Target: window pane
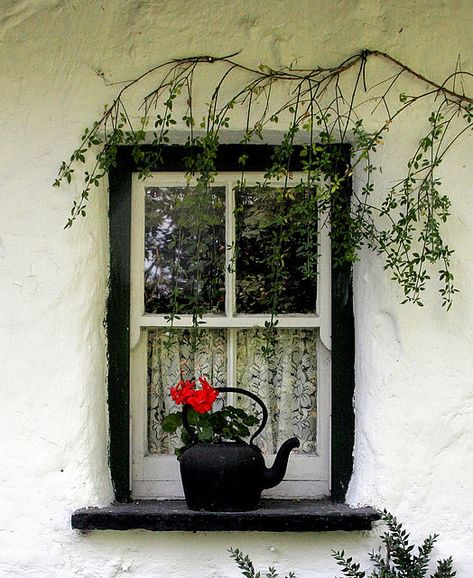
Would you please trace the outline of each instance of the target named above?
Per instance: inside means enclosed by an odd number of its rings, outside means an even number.
[[[274,356],[267,360],[260,350],[265,341],[263,329],[254,328],[237,331],[237,386],[254,392],[263,400],[270,414],[265,430],[254,441],[265,453],[274,453],[286,439],[296,435],[302,444],[298,451],[307,454],[316,453],[317,383],[317,331],[310,329],[291,329],[277,330]],[[170,338],[169,329],[155,329],[148,332],[148,449],[150,453],[173,453],[175,448],[181,445],[179,437],[162,432],[161,425],[163,417],[172,410],[177,409],[169,394],[170,388],[178,383],[182,373],[183,379],[196,379],[203,375],[216,387],[227,386],[227,344],[226,329],[199,329],[197,338],[193,338],[190,330],[173,330]],[[248,397],[229,394],[227,401],[254,413],[258,407]]]
[[[191,330],[179,330],[173,329],[171,335],[169,329],[149,330],[148,337],[148,449],[150,453],[174,453],[174,448],[182,445],[178,436],[171,436],[161,430],[162,418],[172,410],[178,409],[170,397],[170,388],[178,383],[182,374],[183,379],[197,379],[201,376],[206,376],[213,386],[226,386],[227,379],[226,344],[226,331],[222,329],[200,329],[195,337]]]
[[[275,453],[284,441],[294,436],[299,438],[301,445],[298,451],[309,454],[316,452],[317,384],[317,331],[310,329],[281,329],[276,331],[275,355],[268,359],[263,355],[261,349],[265,342],[263,329],[238,330],[237,344],[237,386],[251,391],[260,397],[268,409],[269,417],[265,430],[255,439],[255,443],[266,453]],[[245,409],[254,407],[253,402],[244,396],[240,396],[237,403]]]
[[[314,191],[303,186],[286,189],[279,187],[236,187],[236,303],[238,313],[266,313],[274,309],[282,313],[314,313],[316,304],[316,283],[318,246],[317,233],[317,205]],[[274,308],[271,288],[276,284],[280,287]],[[278,248],[282,249],[284,267],[278,267],[281,257]]]
[[[197,311],[203,313],[219,313],[224,311],[225,297],[225,187],[213,187],[207,188],[170,186],[168,187],[147,187],[145,191],[145,236],[144,291],[145,313],[192,313]]]

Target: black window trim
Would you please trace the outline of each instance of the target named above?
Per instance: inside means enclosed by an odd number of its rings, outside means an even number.
[[[109,172],[109,217],[110,273],[107,320],[108,356],[109,363],[108,378],[109,431],[109,462],[116,502],[123,503],[130,501],[130,440],[129,344],[131,205],[132,173],[139,171],[130,146],[119,146],[115,165]],[[332,267],[332,346],[331,457],[331,501],[344,502],[353,467],[354,419],[353,399],[354,389],[354,330],[352,280],[352,269],[350,263]],[[246,171],[258,171],[270,165],[274,147],[267,145],[248,145],[228,144],[219,146],[215,167],[219,171],[239,171],[238,159],[243,154],[247,155]],[[163,161],[159,166],[153,167],[153,171],[185,171],[184,158],[189,155],[189,148],[182,145],[169,145],[162,150]],[[334,174],[345,175],[350,163],[350,146],[345,145],[326,145],[327,149],[334,152]],[[351,193],[351,179],[343,179],[343,203],[349,208]],[[301,170],[296,159],[291,170]],[[294,159],[300,158],[296,151]]]

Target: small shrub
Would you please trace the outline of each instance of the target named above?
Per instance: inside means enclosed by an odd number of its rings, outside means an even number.
[[[433,548],[438,536],[437,534],[428,536],[416,550],[414,545],[409,543],[409,535],[395,517],[386,511],[382,511],[382,518],[389,529],[381,537],[385,550],[384,555],[381,548],[376,552],[371,552],[369,555],[374,567],[369,574],[365,571],[360,570],[360,564],[353,561],[352,557],[346,557],[344,551],[333,551],[332,554],[346,577],[353,578],[426,578]],[[454,561],[450,557],[444,560],[437,561],[437,567],[435,573],[430,575],[430,578],[453,578],[456,574],[452,567]]]
[[[374,567],[369,570],[360,570],[360,564],[354,561],[352,557],[346,556],[344,551],[332,551],[332,555],[339,565],[344,576],[348,578],[426,578],[433,548],[438,536],[437,534],[428,536],[418,548],[409,542],[409,535],[395,517],[386,511],[382,511],[381,517],[387,526],[387,530],[381,537],[384,548],[371,552],[369,556]],[[265,574],[255,570],[253,563],[249,557],[237,549],[231,549],[230,553],[245,578],[276,578],[280,576],[272,566]],[[443,560],[438,560],[435,572],[429,578],[454,578],[457,572],[453,570],[453,561],[450,557]],[[296,578],[295,572],[291,572],[284,578]]]
[[[242,575],[246,578],[278,578],[279,574],[277,572],[274,567],[269,567],[267,572],[264,574],[255,571],[253,563],[248,555],[243,554],[240,550],[236,549],[230,549],[230,555],[235,561],[237,565],[242,572]],[[284,578],[296,578],[295,572],[291,572]]]

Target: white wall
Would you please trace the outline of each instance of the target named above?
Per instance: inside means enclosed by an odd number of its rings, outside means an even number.
[[[260,565],[276,564],[282,571],[297,569],[299,578],[332,578],[337,572],[329,550],[340,547],[365,560],[367,551],[378,543],[374,534],[360,533],[299,534],[98,532],[83,536],[70,529],[70,515],[77,507],[106,504],[113,498],[107,464],[106,349],[103,324],[107,278],[107,206],[104,191],[93,199],[89,217],[65,232],[63,226],[79,184],[66,190],[51,188],[59,162],[73,151],[83,128],[92,122],[116,93],[116,87],[107,87],[95,70],[100,69],[111,82],[128,79],[169,58],[208,53],[220,55],[242,50],[239,61],[256,67],[261,61],[275,67],[296,61],[300,67],[333,65],[364,47],[386,51],[430,77],[441,80],[454,68],[458,53],[465,69],[473,70],[470,30],[473,25],[473,6],[469,0],[339,0],[262,0],[255,2],[240,0],[0,0],[0,349],[2,353],[0,423],[2,465],[0,469],[0,576],[46,578],[135,576],[139,577],[220,578],[239,575],[225,550],[234,545],[250,553]],[[357,356],[355,472],[349,492],[349,503],[386,507],[400,517],[416,539],[434,531],[441,533],[435,556],[454,555],[459,578],[471,576],[473,531],[473,349],[472,324],[473,296],[469,288],[473,275],[473,171],[469,136],[443,166],[445,188],[452,195],[453,213],[446,235],[456,250],[454,262],[459,294],[449,314],[442,310],[434,290],[427,295],[425,308],[399,305],[401,292],[390,283],[379,259],[366,251],[355,271]],[[393,131],[382,150],[383,172],[378,181],[381,190],[397,178],[424,121],[417,117]]]

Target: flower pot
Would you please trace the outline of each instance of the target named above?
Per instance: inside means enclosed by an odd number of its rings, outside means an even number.
[[[199,443],[186,450],[180,460],[181,477],[186,501],[190,510],[219,511],[245,511],[257,509],[263,487],[262,483],[265,467],[263,456],[256,447],[250,447],[247,443],[229,442],[220,443]]]
[[[249,444],[241,441],[226,441],[215,443],[203,443],[199,441],[187,418],[188,405],[183,408],[183,424],[194,443],[184,451],[180,459],[181,477],[186,501],[189,509],[209,511],[248,511],[258,508],[261,495],[263,489],[273,487],[281,482],[286,471],[290,451],[299,445],[298,438],[292,438],[284,442],[278,452],[273,465],[270,469],[266,468],[261,450],[253,444],[253,440],[265,427],[268,415],[265,405],[255,394],[239,388],[223,388],[217,388],[220,392],[229,391],[246,395],[258,403],[262,410],[261,424],[251,438]]]

